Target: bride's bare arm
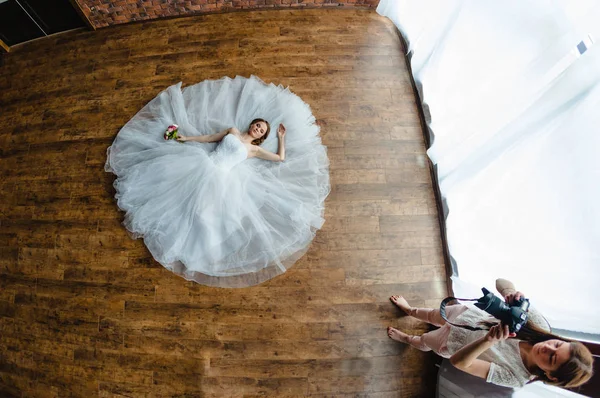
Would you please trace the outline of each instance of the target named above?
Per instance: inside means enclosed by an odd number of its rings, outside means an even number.
[[[221,140],[228,134],[234,132],[235,128],[229,128],[218,133],[209,135],[195,136],[188,136],[178,135],[177,140],[182,142],[189,141],[193,141],[205,143],[212,142],[216,142]]]
[[[285,160],[285,126],[280,124],[277,131],[278,136],[279,140],[278,152],[279,153],[275,154],[264,149],[258,146],[254,146],[252,153],[253,157],[257,157],[266,160],[281,162]]]
[[[276,154],[266,150],[260,147],[255,147],[252,154],[253,156],[251,157],[257,157],[261,159],[278,162],[282,162],[283,160],[279,154]]]

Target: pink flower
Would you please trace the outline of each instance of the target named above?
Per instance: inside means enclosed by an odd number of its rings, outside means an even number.
[[[171,124],[173,125],[169,125],[166,131],[163,136],[165,140],[169,140],[172,139],[177,136],[178,126],[175,124]]]

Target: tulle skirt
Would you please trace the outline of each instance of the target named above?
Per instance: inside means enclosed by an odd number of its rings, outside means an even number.
[[[141,237],[155,259],[165,267],[189,280],[208,285],[226,287],[244,287],[260,283],[284,272],[305,253],[316,232],[323,224],[324,202],[330,190],[326,149],[321,143],[318,127],[308,105],[284,87],[267,84],[255,77],[206,81],[181,89],[181,83],[169,87],[150,102],[123,127],[108,151],[106,170],[116,174],[115,186],[118,207],[125,212],[124,226],[136,237]],[[214,166],[211,154],[217,144],[165,141],[162,135],[168,125],[177,123],[182,134],[193,136],[212,134],[230,127],[245,131],[252,120],[259,117],[269,121],[273,131],[261,147],[277,153],[278,140],[275,130],[280,122],[286,126],[286,161],[272,162],[255,158],[244,160],[229,170]]]

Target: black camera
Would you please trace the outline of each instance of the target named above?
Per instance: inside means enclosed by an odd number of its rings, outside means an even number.
[[[515,300],[514,304],[510,306],[485,288],[481,288],[484,296],[478,299],[474,305],[479,308],[485,311],[494,317],[500,320],[503,325],[508,325],[510,333],[517,333],[527,321],[528,318],[529,300],[523,297],[518,300]]]

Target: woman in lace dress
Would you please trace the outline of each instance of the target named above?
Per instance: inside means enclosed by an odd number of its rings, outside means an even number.
[[[408,344],[422,351],[433,351],[442,357],[449,358],[454,366],[472,375],[482,378],[491,383],[508,387],[519,388],[532,381],[538,380],[551,385],[562,387],[574,387],[582,385],[592,377],[593,358],[589,350],[580,342],[572,341],[553,335],[545,319],[535,309],[530,308],[527,324],[516,335],[509,333],[508,327],[497,324],[486,331],[473,331],[451,325],[442,318],[438,309],[412,308],[402,296],[393,296],[389,299],[408,315],[429,323],[440,328],[419,336],[412,336],[392,327],[387,328],[389,337],[396,341]],[[490,315],[476,307],[459,304],[446,307],[446,316],[452,323],[463,324],[476,327],[494,320]],[[499,278],[496,283],[497,289],[509,304],[525,295],[515,290],[513,283]]]

